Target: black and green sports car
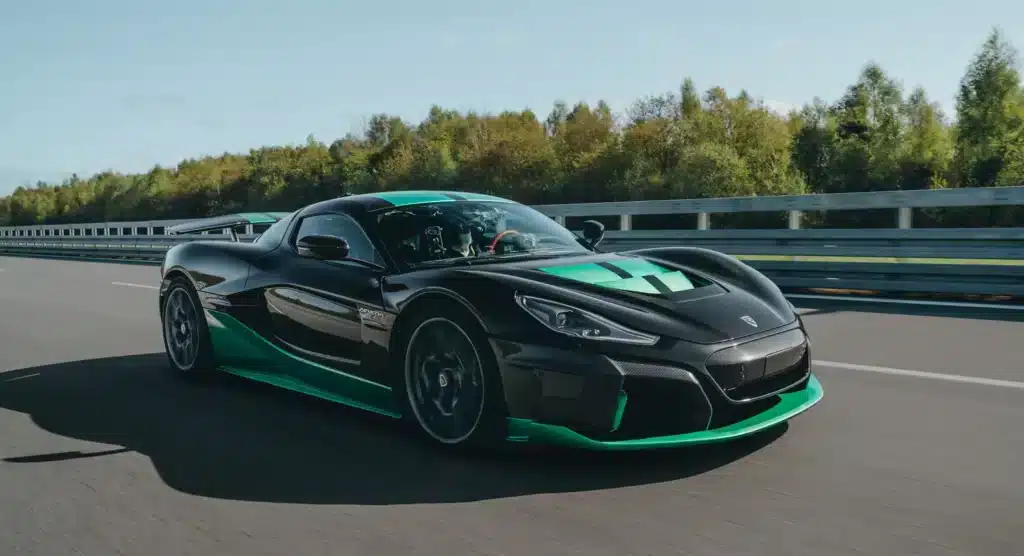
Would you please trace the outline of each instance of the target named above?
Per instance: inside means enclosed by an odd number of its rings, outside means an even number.
[[[173,233],[193,233],[260,221],[274,223],[254,241],[190,241],[170,248],[162,264],[159,306],[170,367],[186,377],[222,371],[405,420],[429,439],[448,446],[514,442],[544,442],[607,450],[642,449],[714,442],[744,437],[787,420],[818,403],[823,390],[811,370],[810,343],[801,318],[773,282],[737,259],[714,251],[688,247],[667,247],[618,252],[597,251],[605,230],[597,221],[587,221],[581,237],[530,207],[494,196],[438,191],[403,191],[346,196],[313,204],[291,213],[229,215],[190,222],[169,230]]]

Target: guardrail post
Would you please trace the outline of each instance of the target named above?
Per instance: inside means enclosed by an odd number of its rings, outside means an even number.
[[[789,210],[788,213],[788,229],[801,229],[802,211],[798,210]]]
[[[900,207],[898,210],[898,227],[901,229],[912,229],[912,207]]]
[[[698,213],[698,230],[710,230],[710,221],[709,214],[705,212],[700,212],[702,213]]]
[[[620,229],[625,231],[632,230],[632,215],[628,214],[621,214],[620,217]]]
[[[555,216],[554,219],[558,224],[564,227],[566,223],[566,217],[564,216]]]

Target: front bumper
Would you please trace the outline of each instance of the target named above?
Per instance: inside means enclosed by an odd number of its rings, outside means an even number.
[[[673,350],[647,354],[605,354],[582,350],[492,340],[502,376],[509,416],[509,441],[554,444],[601,450],[631,450],[673,447],[727,441],[751,435],[786,421],[816,405],[824,394],[820,383],[811,371],[810,345],[801,329],[766,334],[740,345],[712,346],[683,346]]]
[[[823,389],[814,374],[808,377],[805,389],[779,395],[779,402],[767,410],[735,423],[717,428],[679,434],[636,438],[624,440],[596,440],[566,426],[552,425],[524,419],[509,418],[509,441],[543,443],[598,450],[618,451],[664,448],[724,442],[752,435],[786,421],[810,408],[823,398]]]

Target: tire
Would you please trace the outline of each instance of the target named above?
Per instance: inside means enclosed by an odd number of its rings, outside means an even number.
[[[197,292],[187,278],[179,277],[173,280],[161,305],[161,329],[170,370],[180,377],[191,379],[207,378],[213,372],[215,367],[209,330]]]
[[[494,355],[482,328],[468,312],[449,303],[432,302],[418,310],[411,320],[403,324],[396,345],[400,351],[396,354],[399,402],[402,408],[403,419],[426,441],[447,449],[476,448],[496,448],[504,444],[507,433],[507,413],[501,378]]]

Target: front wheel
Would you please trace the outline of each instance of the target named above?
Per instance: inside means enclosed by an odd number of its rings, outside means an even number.
[[[468,445],[493,446],[504,438],[506,413],[500,378],[496,363],[480,327],[474,320],[458,311],[442,305],[421,313],[407,329],[402,369],[406,413],[421,432],[435,443],[451,447]]]
[[[171,369],[181,376],[192,378],[196,378],[209,374],[213,367],[212,360],[212,345],[210,341],[208,328],[198,296],[188,280],[184,278],[177,278],[172,282],[162,306],[161,319],[165,347]]]

